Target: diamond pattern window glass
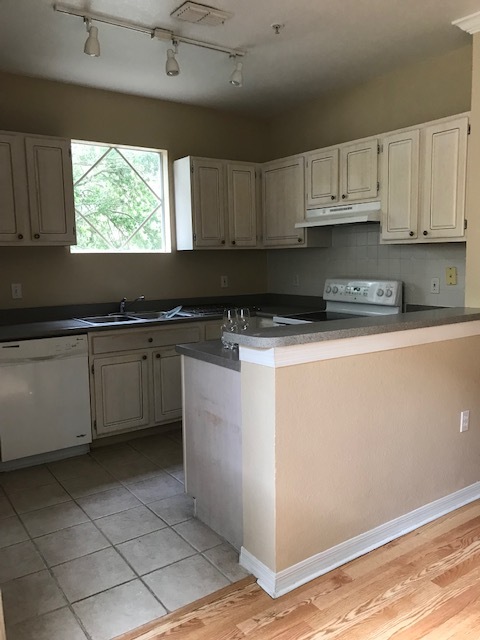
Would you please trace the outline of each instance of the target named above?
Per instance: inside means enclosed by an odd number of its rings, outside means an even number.
[[[76,252],[161,252],[168,250],[165,235],[165,217],[164,152],[154,150],[80,142],[72,142],[72,155],[77,233],[77,245],[71,249]]]

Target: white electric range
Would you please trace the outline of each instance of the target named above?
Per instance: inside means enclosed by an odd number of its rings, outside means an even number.
[[[325,282],[323,298],[326,303],[325,311],[315,311],[283,316],[273,316],[273,322],[277,326],[343,319],[361,316],[378,316],[402,313],[403,289],[402,281],[392,280],[354,279],[346,278],[328,278]]]

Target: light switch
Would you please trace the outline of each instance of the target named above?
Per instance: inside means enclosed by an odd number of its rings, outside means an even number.
[[[449,285],[457,285],[457,268],[455,267],[447,267],[446,270],[446,284]]]

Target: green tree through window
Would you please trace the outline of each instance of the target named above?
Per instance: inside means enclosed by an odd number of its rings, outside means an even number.
[[[72,155],[77,234],[77,246],[71,249],[78,252],[165,252],[163,161],[162,152],[147,149],[112,146],[81,142],[72,142]]]

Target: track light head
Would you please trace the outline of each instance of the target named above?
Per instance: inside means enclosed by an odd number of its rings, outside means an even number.
[[[87,19],[86,24],[88,35],[84,48],[84,53],[92,57],[100,57],[100,44],[98,38],[98,28],[91,25],[91,21]]]
[[[232,73],[229,80],[230,84],[236,87],[243,87],[243,72],[242,74],[243,62],[236,62],[234,71]]]
[[[171,41],[176,49],[168,49],[167,51],[166,72],[167,76],[171,77],[178,76],[180,72],[180,68],[175,56],[178,50],[178,46],[176,41]]]

